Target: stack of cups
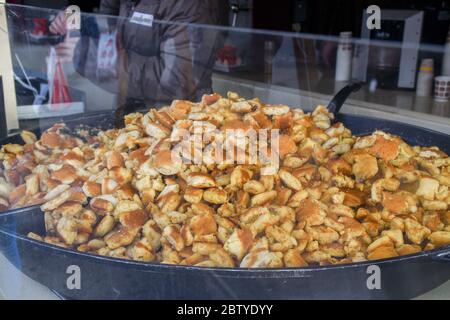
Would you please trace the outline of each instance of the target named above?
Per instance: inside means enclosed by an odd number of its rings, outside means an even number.
[[[445,46],[443,60],[442,71],[442,75],[435,78],[435,98],[436,102],[445,102],[449,101],[450,97],[450,29],[447,36],[447,41]]]
[[[352,36],[352,32],[341,32],[338,46],[336,63],[335,78],[336,81],[346,81],[350,80],[351,76],[352,56],[352,42],[351,40]]]
[[[353,80],[354,79],[358,79],[360,74],[359,69],[358,69],[360,61],[359,62],[360,56],[361,46],[359,45],[355,45],[352,59],[352,69],[351,71]]]
[[[445,102],[449,100],[450,98],[450,76],[439,76],[435,78],[435,100],[441,102]]]
[[[431,96],[432,94],[433,76],[433,59],[423,59],[420,67],[417,79],[416,92],[416,96],[423,97]]]

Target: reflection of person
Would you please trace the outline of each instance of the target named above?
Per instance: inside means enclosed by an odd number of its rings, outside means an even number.
[[[186,23],[207,24],[218,24],[225,22],[225,18],[221,22],[221,15],[228,12],[228,8],[222,4],[226,1],[214,0],[117,0],[101,0],[100,13],[104,14],[124,16],[131,19],[110,19],[110,26],[117,29],[119,36],[119,42],[124,50],[121,61],[126,82],[125,96],[149,104],[166,102],[175,99],[188,99],[197,100],[202,94],[211,92],[211,71],[215,58],[215,51],[219,43],[219,31],[205,27],[196,27]],[[57,34],[65,34],[65,15],[60,13],[50,26],[50,31]],[[152,17],[156,21],[148,23],[138,23],[136,17]]]

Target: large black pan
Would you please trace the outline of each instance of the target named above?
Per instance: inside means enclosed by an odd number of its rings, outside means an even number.
[[[0,214],[0,250],[17,268],[30,277],[65,297],[79,299],[300,299],[304,298],[365,299],[403,299],[415,297],[434,288],[450,279],[450,246],[406,256],[372,262],[320,267],[273,269],[229,269],[192,267],[136,262],[99,256],[77,252],[27,238],[26,234],[31,231],[40,234],[45,233],[43,215],[38,207],[31,207]],[[444,134],[406,124],[356,115],[339,114],[336,120],[341,121],[357,135],[370,133],[377,129],[402,136],[407,142],[414,145],[435,146],[450,154],[450,137]],[[65,122],[70,126],[85,124],[97,126],[105,126],[114,122],[112,114],[96,114]],[[1,143],[19,142],[19,137],[15,136],[0,142]],[[81,289],[72,287],[79,272]]]

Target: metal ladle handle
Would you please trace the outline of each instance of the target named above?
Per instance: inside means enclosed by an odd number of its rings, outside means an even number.
[[[329,112],[334,114],[335,116],[338,114],[344,103],[350,94],[357,91],[362,87],[362,83],[358,81],[352,81],[338,92],[332,99],[328,105],[327,108]]]

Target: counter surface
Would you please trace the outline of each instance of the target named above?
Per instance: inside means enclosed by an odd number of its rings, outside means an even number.
[[[420,113],[450,118],[450,101],[438,102],[432,96],[424,97],[417,97],[414,90],[388,89],[378,88],[372,92],[366,83],[360,91],[352,94],[352,99],[362,106],[369,105],[377,105]],[[284,70],[280,68],[275,75],[270,78],[266,76],[249,72],[241,71],[235,71],[229,74],[221,72],[215,72],[216,77],[221,77],[233,79],[241,81],[243,80],[268,86],[272,85],[325,95],[332,96],[340,90],[347,83],[333,80],[332,74],[321,74],[321,80],[314,81],[302,73],[298,75],[290,70]]]

